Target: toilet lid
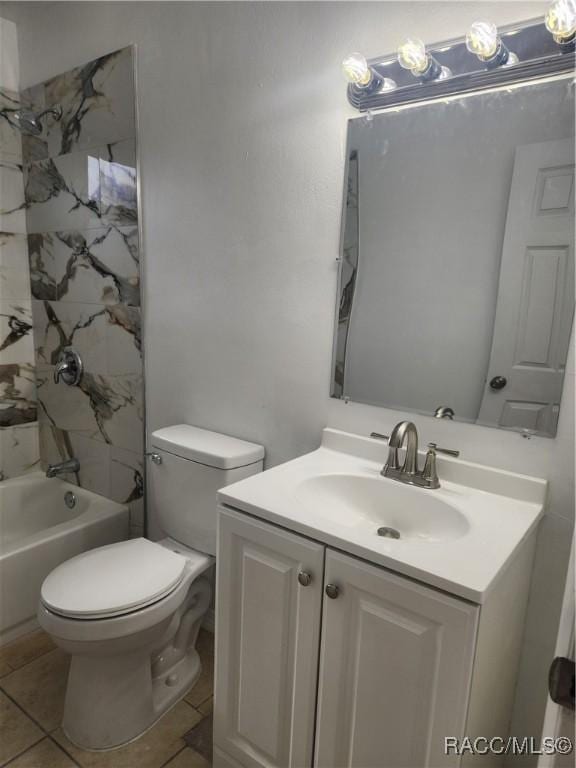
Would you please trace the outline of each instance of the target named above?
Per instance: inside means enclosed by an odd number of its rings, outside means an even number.
[[[50,573],[42,585],[41,600],[48,609],[66,616],[81,618],[93,618],[125,613],[155,602],[173,591],[182,579],[186,563],[185,557],[143,538],[138,538],[94,549],[81,554],[63,563]]]

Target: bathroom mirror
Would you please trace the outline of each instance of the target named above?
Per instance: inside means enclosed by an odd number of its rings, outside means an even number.
[[[574,84],[571,76],[391,110],[350,120],[348,130],[346,179],[333,368],[332,396],[365,403],[545,436],[555,436],[574,309]]]

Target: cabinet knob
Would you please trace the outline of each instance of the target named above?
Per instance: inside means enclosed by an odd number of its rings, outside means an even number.
[[[334,584],[327,584],[325,588],[325,592],[328,597],[332,599],[336,599],[339,596],[340,590],[338,586]]]
[[[306,587],[310,585],[312,581],[312,575],[309,573],[301,570],[298,574],[298,581],[302,586]]]

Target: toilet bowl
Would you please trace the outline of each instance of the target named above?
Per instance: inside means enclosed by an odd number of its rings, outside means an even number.
[[[38,613],[39,623],[71,657],[62,728],[71,742],[85,750],[108,750],[134,740],[152,726],[160,716],[184,696],[200,675],[201,665],[195,645],[200,625],[211,603],[212,589],[206,573],[214,563],[217,489],[262,470],[263,449],[259,446],[183,424],[153,433],[152,442],[158,455],[152,478],[157,526],[167,536],[156,542],[138,538],[90,550],[58,566],[43,583]]]

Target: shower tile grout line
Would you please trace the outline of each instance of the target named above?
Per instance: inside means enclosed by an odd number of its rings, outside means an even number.
[[[95,150],[101,149],[111,145],[136,139],[132,131],[129,135],[118,138],[110,142],[103,141],[91,144],[85,147],[78,147],[68,152],[54,154],[50,154],[44,157],[33,159],[26,159],[22,158],[23,162],[21,164],[23,168],[27,169],[37,164],[60,158],[64,158],[74,154],[85,154],[94,153]],[[70,228],[70,230],[63,229],[62,231],[69,231],[75,228]],[[27,232],[23,234],[38,234]]]

